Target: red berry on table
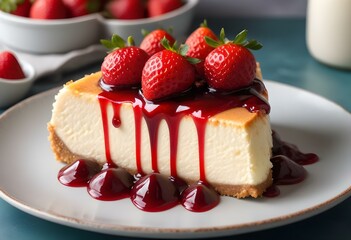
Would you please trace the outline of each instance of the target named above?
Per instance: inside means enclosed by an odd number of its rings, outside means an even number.
[[[185,56],[185,53],[187,49],[186,44],[180,47],[179,51],[176,51],[170,47],[167,40],[163,38],[162,42],[166,49],[155,54],[146,62],[142,74],[142,89],[144,97],[149,100],[158,100],[166,97],[170,97],[176,94],[184,92],[192,86],[195,81],[195,69]]]
[[[182,6],[182,4],[181,0],[149,0],[147,3],[148,16],[151,17],[153,17],[161,15],[174,10]]]
[[[100,9],[101,4],[100,0],[62,0],[67,9],[68,13],[68,17],[74,17],[83,16],[92,13],[98,12]]]
[[[116,19],[137,19],[144,18],[145,16],[145,7],[142,0],[113,0],[109,2],[108,2],[106,6],[106,10],[109,17]]]
[[[223,91],[229,91],[248,86],[252,83],[256,75],[256,62],[255,58],[249,49],[256,50],[260,49],[262,46],[258,41],[254,40],[247,41],[247,30],[244,30],[237,35],[233,41],[231,41],[225,38],[224,30],[222,28],[220,39],[220,43],[206,37],[206,42],[216,48],[211,52],[208,55],[205,60],[204,67],[205,79],[212,88]]]
[[[164,37],[165,38],[169,41],[170,45],[173,45],[175,43],[175,39],[166,31],[161,29],[157,29],[147,34],[142,41],[140,45],[140,48],[144,50],[151,56],[158,52],[164,50],[165,48],[161,45],[161,41]]]
[[[196,67],[197,72],[200,78],[204,78],[204,63],[205,59],[207,56],[214,48],[206,43],[205,38],[206,37],[208,37],[216,41],[219,39],[217,37],[213,32],[207,25],[207,21],[205,20],[200,26],[199,28],[198,28],[193,32],[191,34],[187,39],[185,43],[189,46],[189,51],[188,49],[187,56],[188,56],[199,59],[202,61],[195,65]]]
[[[65,6],[62,1],[63,0],[36,0],[32,5],[30,12],[30,18],[39,19],[62,19],[67,17],[67,10]]]
[[[31,6],[31,1],[29,0],[13,0],[9,1],[0,1],[0,10],[7,12],[11,14],[24,17],[28,17],[29,15],[30,10]]]
[[[21,79],[25,78],[25,75],[15,55],[12,53],[8,51],[4,51],[0,53],[0,78],[8,79],[12,80]]]
[[[106,40],[102,40],[102,44],[108,48],[112,50],[105,58],[102,64],[101,69],[103,81],[106,84],[114,86],[112,87],[125,88],[140,85],[142,72],[144,66],[149,57],[149,55],[143,50],[135,46],[131,37],[129,36],[127,46],[123,39],[117,35],[113,35],[111,41]]]

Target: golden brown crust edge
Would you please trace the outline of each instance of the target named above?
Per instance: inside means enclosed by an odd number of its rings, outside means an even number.
[[[243,198],[251,196],[252,197],[256,198],[262,196],[262,195],[268,187],[272,185],[272,180],[273,182],[272,175],[272,171],[270,171],[269,175],[265,181],[258,185],[235,185],[215,184],[211,184],[217,192],[221,195],[225,196],[229,196],[239,198]]]
[[[56,134],[55,131],[54,127],[49,123],[47,127],[49,132],[49,136],[48,139],[50,143],[51,148],[55,156],[56,160],[60,161],[61,162],[69,164],[73,162],[78,159],[83,158],[80,156],[72,153],[61,140]]]
[[[263,192],[272,184],[272,172],[270,171],[269,175],[266,180],[262,183],[258,185],[237,185],[215,184],[211,184],[214,189],[221,195],[234,197],[239,198],[244,198],[250,196],[256,198],[262,196]],[[75,160],[85,158],[81,156],[73,153],[72,153],[57,135],[53,126],[49,122],[48,127],[50,144],[53,152],[57,160],[64,163],[69,164],[75,161]],[[129,169],[125,169],[132,174],[136,174],[135,170]],[[184,180],[189,183],[191,183],[194,181],[187,181],[185,178]]]

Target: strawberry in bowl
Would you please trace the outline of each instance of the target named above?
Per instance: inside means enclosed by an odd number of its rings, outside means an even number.
[[[4,51],[0,53],[0,108],[7,107],[13,104],[22,99],[27,94],[35,79],[35,71],[33,67],[28,62],[20,61],[14,53],[9,51]]]
[[[0,78],[6,79],[9,80],[13,80],[24,79],[25,77],[23,70],[16,57],[12,52],[6,51],[4,51],[0,53]]]

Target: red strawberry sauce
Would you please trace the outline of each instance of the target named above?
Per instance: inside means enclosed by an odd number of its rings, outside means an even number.
[[[270,107],[262,95],[265,90],[263,83],[256,79],[251,86],[231,93],[219,93],[205,87],[194,88],[183,94],[169,99],[165,99],[161,102],[149,102],[142,95],[140,91],[136,89],[104,91],[98,96],[100,104],[104,133],[106,158],[107,162],[101,171],[96,171],[96,165],[88,164],[72,164],[65,167],[59,172],[58,178],[63,185],[72,186],[87,186],[89,194],[94,198],[101,200],[116,200],[129,197],[134,205],[141,210],[152,212],[162,211],[173,207],[180,203],[185,209],[195,212],[201,212],[210,210],[218,204],[220,200],[219,196],[211,187],[207,181],[204,160],[204,154],[205,126],[209,118],[223,111],[237,107],[245,107],[249,112],[263,111],[269,113]],[[302,165],[317,162],[319,157],[314,154],[303,154],[294,145],[281,141],[277,134],[273,132],[273,156],[271,160],[273,164],[273,174],[274,182],[272,186],[268,188],[264,195],[270,197],[279,195],[279,188],[275,185],[286,184],[293,184],[303,181],[308,174]],[[133,106],[135,122],[135,149],[138,174],[133,176],[113,164],[110,154],[108,123],[112,121],[113,126],[117,128],[123,124],[120,118],[120,108],[123,103],[131,103]],[[198,136],[199,166],[199,172],[200,178],[198,183],[189,186],[177,176],[176,166],[179,124],[181,119],[186,115],[191,116],[196,126]],[[169,127],[170,141],[170,177],[160,174],[157,162],[157,154],[158,130],[161,120],[165,120]],[[152,173],[147,175],[143,172],[141,164],[141,119],[145,119],[149,132],[149,137],[151,145]],[[107,106],[112,103],[114,114],[112,119],[107,118]],[[93,170],[89,170],[89,165],[93,165]]]

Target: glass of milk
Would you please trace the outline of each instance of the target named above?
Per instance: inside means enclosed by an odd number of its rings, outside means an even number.
[[[307,8],[306,25],[306,36],[307,46],[310,53],[314,58],[323,63],[331,66],[340,68],[351,69],[351,0],[309,0]]]

